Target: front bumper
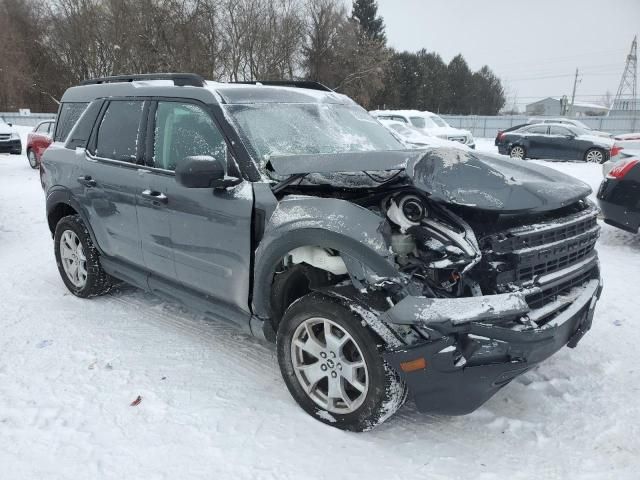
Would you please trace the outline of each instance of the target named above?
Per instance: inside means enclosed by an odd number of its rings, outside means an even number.
[[[596,303],[601,293],[602,287],[596,258],[591,279],[572,289],[570,294],[558,296],[556,300],[536,310],[529,310],[526,299],[532,290],[510,294],[460,299],[443,299],[441,306],[434,305],[434,300],[421,297],[407,297],[383,314],[388,322],[414,325],[429,333],[429,340],[414,346],[384,353],[385,359],[400,375],[407,384],[419,410],[428,412],[451,415],[471,413],[512,380],[544,360],[566,345],[573,348],[590,328]],[[404,372],[400,364],[419,358],[426,359],[426,367],[416,371]],[[530,324],[519,328],[503,326],[504,319],[528,317]],[[540,327],[535,322],[547,317],[552,319]],[[456,301],[466,300],[468,304],[456,307]],[[550,276],[550,282],[558,281]]]
[[[0,153],[6,153],[21,154],[22,150],[22,145],[20,139],[12,140],[0,141]]]

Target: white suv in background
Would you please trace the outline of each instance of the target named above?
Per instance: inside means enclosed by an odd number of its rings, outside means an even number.
[[[465,144],[471,148],[475,148],[475,141],[470,131],[451,127],[446,121],[436,114],[428,111],[408,110],[374,110],[369,113],[378,119],[391,120],[407,123],[423,131],[429,135],[452,141],[456,141]]]

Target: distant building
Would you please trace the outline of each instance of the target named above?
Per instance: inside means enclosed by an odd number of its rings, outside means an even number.
[[[563,110],[563,100],[559,98],[548,97],[546,98],[526,105],[526,114],[533,116],[561,116],[565,113]],[[580,117],[585,116],[600,116],[607,115],[609,109],[601,105],[582,102],[575,102],[572,109],[570,105],[566,107],[572,112],[572,116]]]
[[[640,116],[640,99],[626,98],[627,99],[621,98],[623,99],[616,99],[613,104],[610,111],[609,116]]]

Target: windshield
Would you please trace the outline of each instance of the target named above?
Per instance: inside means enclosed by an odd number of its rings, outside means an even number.
[[[359,106],[334,104],[270,104],[234,104],[224,106],[236,123],[242,139],[262,169],[271,156],[276,156],[325,153],[339,153],[378,150],[397,150],[405,148],[388,130]]]
[[[422,117],[411,117],[410,120],[412,125],[418,128],[424,129],[425,128],[437,128],[437,125],[428,117],[424,117],[420,116]]]
[[[438,116],[434,115],[429,118],[439,127],[449,127],[449,125],[441,118]]]
[[[414,132],[408,127],[402,124],[397,123],[389,125],[394,129],[394,130],[403,135],[408,136],[413,134]]]

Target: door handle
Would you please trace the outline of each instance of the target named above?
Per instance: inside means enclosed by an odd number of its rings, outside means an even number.
[[[164,193],[157,191],[153,191],[149,189],[145,189],[147,190],[142,191],[142,196],[143,196],[152,200],[153,200],[155,204],[156,202],[165,204],[168,203],[168,198]]]
[[[91,176],[85,175],[86,176],[81,176],[77,179],[79,183],[89,188],[94,187],[98,184],[97,183]]]

